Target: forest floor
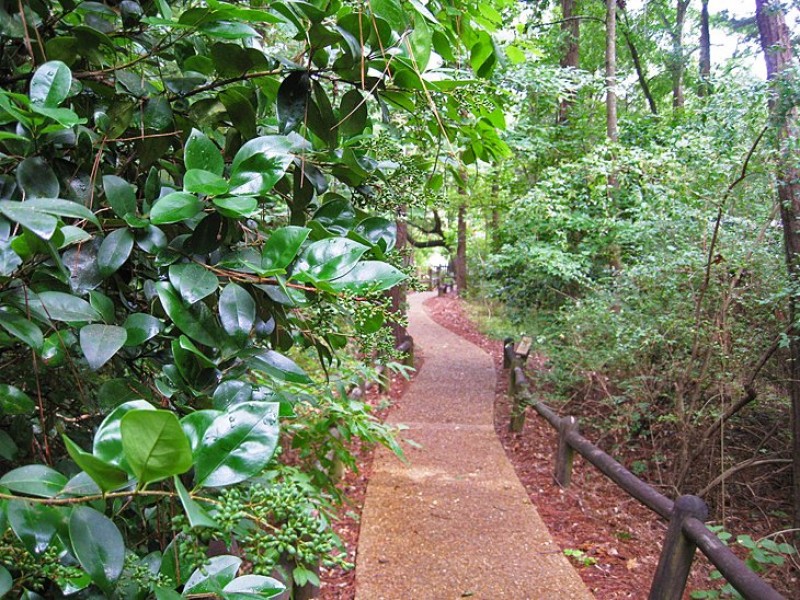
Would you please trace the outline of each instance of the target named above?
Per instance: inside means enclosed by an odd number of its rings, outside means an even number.
[[[426,309],[433,320],[477,345],[492,356],[498,374],[495,389],[495,429],[521,481],[556,542],[573,561],[585,583],[599,600],[646,598],[667,524],[636,501],[628,497],[612,483],[577,457],[571,487],[565,490],[556,485],[552,476],[553,455],[557,436],[545,421],[530,415],[521,434],[513,434],[508,431],[510,406],[506,396],[507,380],[502,368],[502,342],[483,336],[467,316],[458,298],[447,296],[427,300]],[[359,520],[370,474],[373,451],[368,448],[357,448],[359,472],[348,474],[343,483],[343,490],[349,501],[335,527],[346,548],[349,561],[354,562],[358,542]],[[321,597],[325,600],[352,600],[355,596],[355,572],[336,568],[322,571]],[[375,407],[379,418],[385,417],[392,403],[402,396],[409,383],[401,377],[394,377],[388,398],[372,390],[367,396]],[[720,587],[709,577],[713,567],[700,555],[692,570],[688,590],[708,590]],[[531,356],[529,369],[541,368],[542,357]],[[424,357],[417,357],[416,369],[420,368]]]

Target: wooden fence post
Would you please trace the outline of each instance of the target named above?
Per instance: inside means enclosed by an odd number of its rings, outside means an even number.
[[[578,431],[578,421],[576,417],[570,416],[560,419],[558,427],[558,445],[555,469],[555,476],[556,482],[563,488],[570,486],[574,454],[574,450],[567,440],[570,433]]]
[[[513,347],[514,339],[510,337],[505,337],[503,344],[504,349],[503,358],[503,368],[508,369],[512,367],[512,363],[510,347]]]
[[[683,595],[696,548],[696,544],[683,533],[683,525],[686,519],[693,517],[704,522],[708,516],[708,508],[704,501],[697,496],[689,495],[682,495],[675,502],[656,571],[653,579],[649,596],[649,600],[680,600]]]

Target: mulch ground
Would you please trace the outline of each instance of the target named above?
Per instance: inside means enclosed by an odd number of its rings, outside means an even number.
[[[593,468],[576,456],[571,486],[564,490],[554,483],[552,473],[556,434],[545,421],[530,414],[521,433],[513,434],[508,431],[510,405],[506,396],[507,381],[502,370],[502,342],[484,337],[469,319],[457,297],[434,297],[425,304],[431,317],[437,322],[479,346],[493,357],[498,375],[495,402],[495,429],[519,477],[558,545],[570,555],[582,578],[598,599],[609,600],[647,597],[667,524],[628,496]],[[344,542],[350,562],[354,562],[358,539],[359,518],[363,504],[372,461],[372,448],[358,448],[359,472],[348,474],[342,485],[349,500],[335,529]],[[326,600],[352,600],[355,596],[355,571],[323,569],[321,597]],[[694,564],[688,590],[716,589],[719,584],[710,580],[711,565],[701,556]],[[397,376],[393,381],[389,399],[392,404],[399,401],[409,382]],[[386,406],[386,399],[373,390],[367,397],[374,406]],[[531,356],[528,368],[533,372],[543,358]],[[379,417],[385,416],[388,407],[377,412]]]

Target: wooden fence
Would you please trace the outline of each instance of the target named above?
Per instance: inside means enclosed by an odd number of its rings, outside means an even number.
[[[509,394],[512,406],[510,428],[513,432],[521,432],[524,425],[526,407],[530,406],[558,432],[558,438],[554,474],[557,483],[564,488],[570,485],[573,457],[576,452],[610,479],[620,488],[669,522],[657,568],[652,582],[649,596],[649,600],[678,600],[682,598],[696,549],[700,550],[740,594],[748,600],[780,600],[785,598],[746,566],[704,523],[708,516],[708,507],[700,497],[689,495],[680,496],[674,502],[638,478],[609,455],[580,435],[577,418],[572,416],[560,417],[547,405],[534,399],[523,370],[524,360],[530,350],[530,340],[515,346],[513,339],[507,338],[504,345],[504,367],[509,369]]]

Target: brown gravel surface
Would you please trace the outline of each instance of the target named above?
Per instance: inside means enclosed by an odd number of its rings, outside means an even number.
[[[590,593],[550,536],[503,451],[494,430],[493,419],[496,374],[492,357],[475,345],[430,321],[421,304],[431,294],[416,294],[409,298],[409,332],[426,358],[423,366],[399,404],[390,413],[387,421],[407,425],[404,435],[407,464],[380,448],[376,454],[365,500],[356,565],[356,600],[390,600],[412,598],[447,600],[467,597],[485,600],[496,599],[592,598]]]

